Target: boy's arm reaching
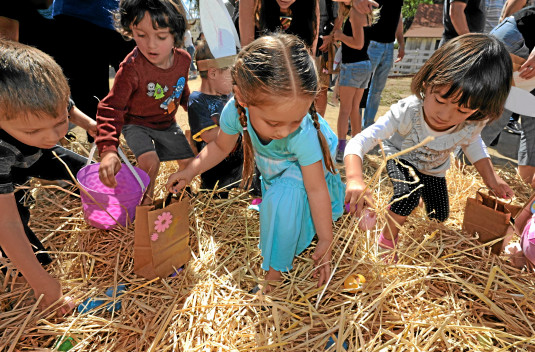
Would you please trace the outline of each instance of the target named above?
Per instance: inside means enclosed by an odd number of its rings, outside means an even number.
[[[46,308],[58,302],[61,306],[58,310],[58,314],[62,315],[69,312],[72,308],[69,307],[64,297],[62,300],[62,292],[60,283],[48,274],[40,264],[32,250],[31,245],[26,236],[23,227],[17,208],[15,198],[13,193],[7,194],[0,194],[0,226],[2,230],[0,232],[0,245],[13,264],[22,274],[34,291],[35,297],[39,298],[42,293],[44,295],[40,303],[42,309]]]
[[[305,187],[309,200],[310,207],[314,225],[318,236],[318,243],[315,251],[312,257],[316,266],[315,276],[318,277],[318,287],[326,283],[330,277],[331,271],[330,265],[332,248],[331,246],[333,238],[332,227],[332,214],[331,203],[329,193],[325,179],[322,162],[319,161],[309,165],[301,167]]]
[[[72,123],[83,128],[94,138],[96,137],[97,133],[97,123],[75,106],[73,106],[69,112],[70,120]]]
[[[220,129],[215,140],[207,144],[189,165],[186,169],[172,174],[169,178],[166,187],[169,192],[177,193],[181,189],[191,182],[192,179],[197,175],[219,164],[233,149],[238,138],[238,134],[232,135],[227,134]]]

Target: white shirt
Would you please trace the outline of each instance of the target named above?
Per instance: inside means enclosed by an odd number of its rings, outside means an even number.
[[[443,132],[432,131],[425,121],[422,108],[423,101],[414,95],[412,95],[391,106],[390,110],[375,123],[351,139],[345,148],[345,155],[353,154],[358,155],[362,160],[364,155],[382,140],[386,154],[391,155],[411,147],[421,142],[431,134],[435,139],[425,145],[399,157],[413,164],[422,173],[443,178],[450,165],[450,153],[460,146],[472,164],[481,159],[489,156],[480,135],[481,131],[486,124],[487,120],[479,121],[466,121]]]
[[[185,34],[184,35],[184,46],[187,47],[193,46],[192,36],[190,30],[186,30]]]

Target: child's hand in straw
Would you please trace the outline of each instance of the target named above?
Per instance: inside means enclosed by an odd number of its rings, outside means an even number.
[[[47,283],[33,288],[36,299],[38,299],[42,294],[43,296],[39,303],[39,307],[42,311],[52,306],[52,310],[56,310],[56,316],[60,317],[71,312],[74,308],[74,301],[68,296],[63,296],[61,287],[60,283],[56,280],[50,277]]]
[[[373,208],[373,198],[370,190],[366,189],[366,185],[362,182],[355,180],[351,180],[347,182],[346,189],[345,204],[349,204],[349,212],[352,214],[356,214],[360,216],[361,211],[363,210],[365,206]]]
[[[121,161],[117,153],[113,151],[109,151],[104,153],[100,164],[99,171],[99,178],[102,183],[108,187],[115,188],[117,184],[115,176],[119,171],[121,167]]]
[[[331,270],[330,265],[332,254],[331,245],[332,241],[324,240],[319,240],[317,244],[316,248],[311,258],[314,260],[315,271],[312,277],[318,278],[318,287],[320,287],[328,281],[331,274]]]
[[[189,184],[195,175],[191,175],[188,171],[188,169],[184,169],[186,170],[181,171],[171,174],[166,185],[166,189],[171,193],[178,193],[182,189]]]

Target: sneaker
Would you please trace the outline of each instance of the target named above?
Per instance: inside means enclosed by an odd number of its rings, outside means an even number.
[[[505,130],[509,133],[517,135],[520,135],[521,133],[521,127],[519,122],[514,120],[510,120],[506,126],[505,125]]]
[[[335,160],[336,162],[341,164],[343,163],[344,155],[344,151],[340,149],[337,149]]]

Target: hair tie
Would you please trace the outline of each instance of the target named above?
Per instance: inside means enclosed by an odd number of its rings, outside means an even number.
[[[243,131],[247,131],[247,126],[245,126],[244,128],[243,126]]]

